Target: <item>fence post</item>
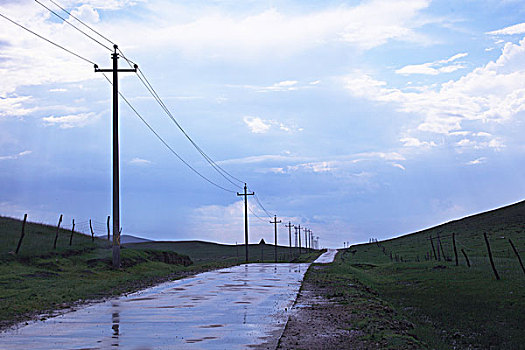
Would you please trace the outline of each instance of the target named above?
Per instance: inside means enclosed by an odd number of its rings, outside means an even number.
[[[57,227],[56,233],[54,241],[53,249],[56,249],[57,241],[60,227],[62,220],[63,216],[61,213]]]
[[[453,242],[453,246],[455,257],[455,263],[457,267],[459,265],[458,261],[458,257],[456,245],[455,236],[455,232],[453,232],[452,235]]]
[[[107,238],[109,242],[110,240],[110,216],[108,216],[107,219]]]
[[[495,276],[496,280],[500,280],[500,277],[495,267],[489,242],[485,231],[484,234],[484,238],[486,243],[489,256],[489,259]]]
[[[471,267],[470,262],[466,253],[462,247],[461,251],[465,258],[467,265],[470,268]]]
[[[518,252],[511,239],[509,237],[509,242],[512,247],[512,248],[518,259],[523,272],[524,272],[525,275],[525,268],[522,261],[520,256]]]
[[[70,238],[69,245],[70,247],[72,244],[72,240],[75,226],[75,222],[73,218],[72,220],[72,226]]]
[[[437,257],[435,248],[433,243],[433,239],[431,235],[430,237],[430,241],[432,248],[433,253],[434,255],[434,259],[437,260]]]
[[[439,233],[437,238],[438,240],[438,252],[439,254],[439,249],[441,249],[441,254],[444,261],[446,261],[447,260],[444,251],[440,238],[440,237]]]
[[[25,223],[26,225],[27,214],[25,214],[24,217],[22,227],[21,235],[16,249],[15,254],[18,254],[22,241],[25,235]]]
[[[90,218],[89,223],[90,229],[92,237],[92,242],[94,242],[94,231],[93,231],[91,219]]]

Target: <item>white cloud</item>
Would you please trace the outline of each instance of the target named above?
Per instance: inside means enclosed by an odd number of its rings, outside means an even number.
[[[464,57],[468,56],[468,53],[459,53],[441,62],[446,63],[448,63]]]
[[[243,116],[243,121],[247,124],[250,129],[251,133],[266,133],[270,129],[271,125],[272,124],[258,117],[246,116],[244,118]]]
[[[417,91],[408,92],[401,89],[388,87],[386,82],[377,80],[362,72],[356,72],[344,79],[345,85],[349,92],[355,96],[386,103],[394,103],[400,111],[423,117],[416,129],[420,131],[441,134],[448,134],[462,129],[462,122],[467,121],[484,123],[489,122],[505,122],[517,114],[525,110],[525,38],[517,44],[507,43],[498,59],[474,70],[457,80],[453,80],[434,86],[426,86]],[[500,141],[494,141],[493,144],[498,143],[502,145]]]
[[[476,165],[481,164],[486,162],[487,158],[485,157],[481,157],[479,158],[478,158],[474,160],[470,161],[465,164],[469,165]]]
[[[230,159],[217,162],[220,164],[253,164],[267,162],[280,162],[299,161],[303,161],[308,158],[302,157],[297,157],[286,155],[261,155],[259,156],[252,156],[241,158]]]
[[[32,151],[30,151],[26,150],[26,151],[21,152],[17,154],[4,156],[0,156],[0,160],[14,160],[24,156],[28,155],[32,153]]]
[[[298,81],[293,81],[287,80],[289,81],[284,81],[278,82],[269,86],[261,86],[245,85],[244,87],[246,88],[253,89],[259,92],[273,92],[290,91],[294,91],[299,89],[299,85],[297,87]]]
[[[272,92],[281,92],[296,91],[302,89],[310,89],[314,87],[320,83],[319,80],[302,84],[298,81],[294,80],[286,80],[282,81],[269,85],[226,85],[229,87],[240,87],[246,89],[254,90],[254,91],[263,93]]]
[[[276,127],[281,130],[287,132],[293,132],[302,131],[303,129],[297,126],[293,123],[285,123],[274,120],[266,120],[259,117],[246,116],[242,119],[250,129],[251,133],[265,133],[269,131],[271,127]]]
[[[33,112],[37,108],[31,107],[25,107],[25,103],[26,104],[31,101],[31,97],[27,96],[10,96],[6,97],[0,97],[0,116],[4,117],[15,116],[22,116],[27,115]]]
[[[272,155],[252,156],[244,158],[232,159],[219,162],[221,164],[258,164],[262,165],[256,171],[262,173],[287,174],[299,172],[320,174],[325,173],[329,173],[334,175],[347,177],[356,175],[350,171],[355,168],[361,171],[360,166],[355,166],[359,163],[368,162],[379,162],[385,164],[396,164],[397,162],[405,160],[404,156],[396,152],[365,152],[356,154],[322,157],[304,157],[289,155]]]
[[[400,169],[404,171],[407,169],[402,165],[397,163],[392,163],[392,166]]]
[[[436,147],[437,145],[434,141],[430,141],[430,142],[426,141],[422,141],[417,138],[411,137],[406,137],[399,140],[403,143],[404,148],[405,147],[424,148]]]
[[[100,19],[99,14],[96,9],[92,7],[93,6],[88,4],[84,4],[79,7],[71,11],[71,14],[75,17],[81,20],[85,23],[92,24],[98,23]],[[68,19],[72,23],[76,24],[78,23],[71,15]],[[109,0],[104,2],[109,3]]]
[[[163,2],[163,13],[158,13],[159,3],[153,0],[148,6],[157,24],[153,27],[145,23],[132,23],[137,28],[133,32],[121,30],[127,27],[127,23],[119,23],[119,27],[114,28],[122,38],[134,38],[126,41],[139,43],[140,47],[148,49],[168,46],[187,55],[234,59],[266,59],[270,57],[282,58],[331,43],[336,43],[353,46],[363,50],[370,49],[384,44],[391,40],[412,41],[424,41],[414,32],[418,27],[423,25],[422,21],[416,21],[421,11],[429,6],[431,0],[406,0],[393,2],[388,0],[369,0],[354,6],[341,6],[310,13],[285,13],[274,8],[260,12],[241,13],[221,12],[215,7],[201,6],[198,12],[183,5]],[[178,20],[173,20],[176,13]]]
[[[152,163],[151,161],[144,159],[136,157],[129,161],[129,164],[136,165],[148,165]]]
[[[525,23],[520,23],[515,25],[514,25],[497,30],[489,32],[485,33],[487,34],[494,35],[507,35],[524,34],[525,32]]]
[[[237,242],[240,244],[243,243],[244,235],[239,233],[242,229],[244,220],[244,204],[242,200],[228,205],[206,205],[193,210],[191,216],[194,222],[199,222],[199,226],[195,228],[193,236],[212,241],[230,244]],[[249,201],[248,203],[251,232],[249,239],[250,243],[259,243],[261,231],[271,234],[271,226],[258,220],[252,213],[265,219],[266,215],[256,205]]]
[[[448,64],[469,55],[466,53],[459,53],[447,59],[426,63],[414,65],[408,65],[396,70],[395,73],[403,75],[419,74],[426,75],[437,75],[443,73],[450,73],[464,68],[464,66],[460,64]]]
[[[454,144],[461,150],[462,149],[469,148],[478,150],[483,149],[491,149],[495,151],[499,151],[506,147],[503,141],[497,138],[493,138],[487,141],[480,141],[464,138]]]
[[[61,116],[58,117],[52,116],[41,118],[48,125],[58,125],[61,129],[66,129],[78,127],[83,127],[93,122],[99,118],[98,114],[91,112],[87,113],[83,113]]]

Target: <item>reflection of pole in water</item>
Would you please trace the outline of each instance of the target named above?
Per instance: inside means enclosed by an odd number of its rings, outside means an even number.
[[[113,332],[112,337],[114,340],[112,344],[112,346],[119,346],[119,341],[118,343],[119,335],[119,328],[120,318],[119,303],[117,302],[113,302],[112,305],[113,309],[112,316],[112,328]]]

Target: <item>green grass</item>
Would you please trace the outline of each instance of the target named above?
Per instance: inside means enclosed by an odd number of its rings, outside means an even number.
[[[203,242],[152,242],[124,245],[121,250],[122,268],[117,270],[112,269],[112,248],[108,241],[101,239],[74,232],[71,246],[69,246],[70,230],[60,230],[56,249],[52,249],[57,227],[27,222],[25,229],[25,235],[18,255],[14,254],[20,237],[22,222],[13,218],[0,217],[0,328],[27,319],[32,316],[68,306],[77,301],[98,299],[140,289],[167,279],[173,279],[212,269],[231,266],[244,261],[244,246],[239,247]],[[255,259],[259,259],[262,247],[265,262],[273,261],[274,247],[267,245],[251,245],[250,255]],[[279,247],[278,253],[281,260],[311,261],[317,257],[319,252],[304,254],[299,257],[290,255],[288,248]]]
[[[341,254],[341,259],[359,280],[377,291],[406,315],[417,325],[415,334],[433,348],[444,349],[455,348],[467,348],[471,345],[475,348],[525,349],[525,276],[508,241],[510,237],[525,259],[525,203],[521,202],[514,205],[449,223],[434,228],[382,242],[352,246]],[[447,260],[426,259],[431,249],[429,237],[436,237],[439,233]],[[451,236],[454,231],[458,248],[464,248],[473,266],[468,268],[463,257],[459,251],[459,266],[456,266]],[[489,261],[483,231],[488,235],[497,269],[501,277],[499,281],[495,279]],[[390,260],[390,252],[395,259]]]
[[[346,317],[348,324],[346,329],[352,331],[358,331],[362,334],[359,339],[364,342],[364,348],[377,349],[417,349],[424,348],[424,344],[416,338],[413,324],[407,321],[379,294],[362,283],[354,268],[349,264],[342,260],[342,254],[338,254],[333,264],[316,266],[312,265],[308,270],[305,279],[316,284],[324,292],[322,296],[333,302],[344,305],[348,316]],[[352,349],[352,344],[347,347]]]

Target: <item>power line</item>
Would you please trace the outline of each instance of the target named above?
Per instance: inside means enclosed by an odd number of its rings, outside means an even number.
[[[173,149],[145,120],[131,104],[119,90],[119,94],[126,103],[133,111],[139,118],[149,129],[174,155],[189,168],[195,173],[202,178],[211,184],[223,190],[231,193],[235,193],[235,191],[230,190],[214,182],[206,177],[198,171],[187,162],[175,151]],[[104,76],[109,83],[112,84],[109,78],[104,74]]]
[[[258,198],[257,195],[254,195],[256,201],[261,208],[266,214],[267,215],[271,218],[272,216],[264,207]]]
[[[93,65],[95,65],[96,64],[92,61],[79,55],[72,51],[50,40],[35,32],[20,24],[16,22],[4,15],[0,13],[0,16],[4,18],[14,24],[29,32],[43,40],[44,40],[53,45],[77,57],[78,58],[83,60]]]
[[[53,0],[48,0],[58,7],[63,11],[86,27],[87,28],[104,39],[112,45],[114,45],[114,42],[110,40],[106,37],[101,34],[97,31],[75,16]]]
[[[260,220],[261,221],[266,223],[266,221],[267,220],[263,219],[256,214],[255,213],[251,208],[248,208],[249,210],[253,215],[254,216]]]
[[[238,181],[240,183],[245,183],[232,175],[221,167],[199,147],[196,143],[188,134],[182,127],[172,114],[155,90],[143,72],[139,68],[137,75],[143,84],[161,107],[189,141],[211,166],[223,177],[233,185],[239,187],[236,183],[234,183],[231,179]]]
[[[196,143],[182,127],[172,114],[155,90],[143,72],[139,69],[137,75],[139,79],[161,107],[189,141],[211,166],[223,177],[234,186],[240,187],[230,179],[243,183],[243,181],[232,175],[218,164],[199,147]],[[144,119],[123,95],[119,90],[119,94],[128,105],[141,120],[173,154],[195,173],[211,184],[223,190],[232,193],[236,192],[217,184],[200,173],[188,163],[166,143],[166,142]],[[12,23],[45,41],[61,49],[90,64],[94,65],[96,63],[50,40],[0,13],[0,17],[4,18]],[[105,48],[111,51],[111,49],[67,20],[39,1],[34,0],[40,5],[81,33]],[[55,5],[87,28],[95,33],[105,40],[113,44],[113,42],[73,15],[53,0],[49,0]],[[266,214],[271,218],[271,214],[265,208],[257,197],[255,197],[257,203]],[[122,56],[130,65],[135,63],[126,57],[120,49],[119,50]],[[257,215],[250,209],[253,215],[262,221],[266,221]],[[112,84],[105,74],[104,76],[110,84]]]
[[[78,31],[97,43],[103,47],[110,51],[114,51],[111,48],[103,44],[99,41],[80,29],[51,9],[37,0],[33,0],[37,3],[62,20],[66,23],[68,24]]]
[[[219,165],[199,147],[196,143],[182,127],[162,100],[145,75],[139,68],[138,70],[137,76],[142,83],[148,91],[168,116],[175,124],[183,134],[203,157],[218,173],[234,186],[239,187],[238,184],[234,183],[231,179],[238,181],[240,183],[245,183],[239,179],[232,175],[224,169]],[[127,62],[131,66],[133,62],[125,57],[125,56],[120,49],[119,51]]]

